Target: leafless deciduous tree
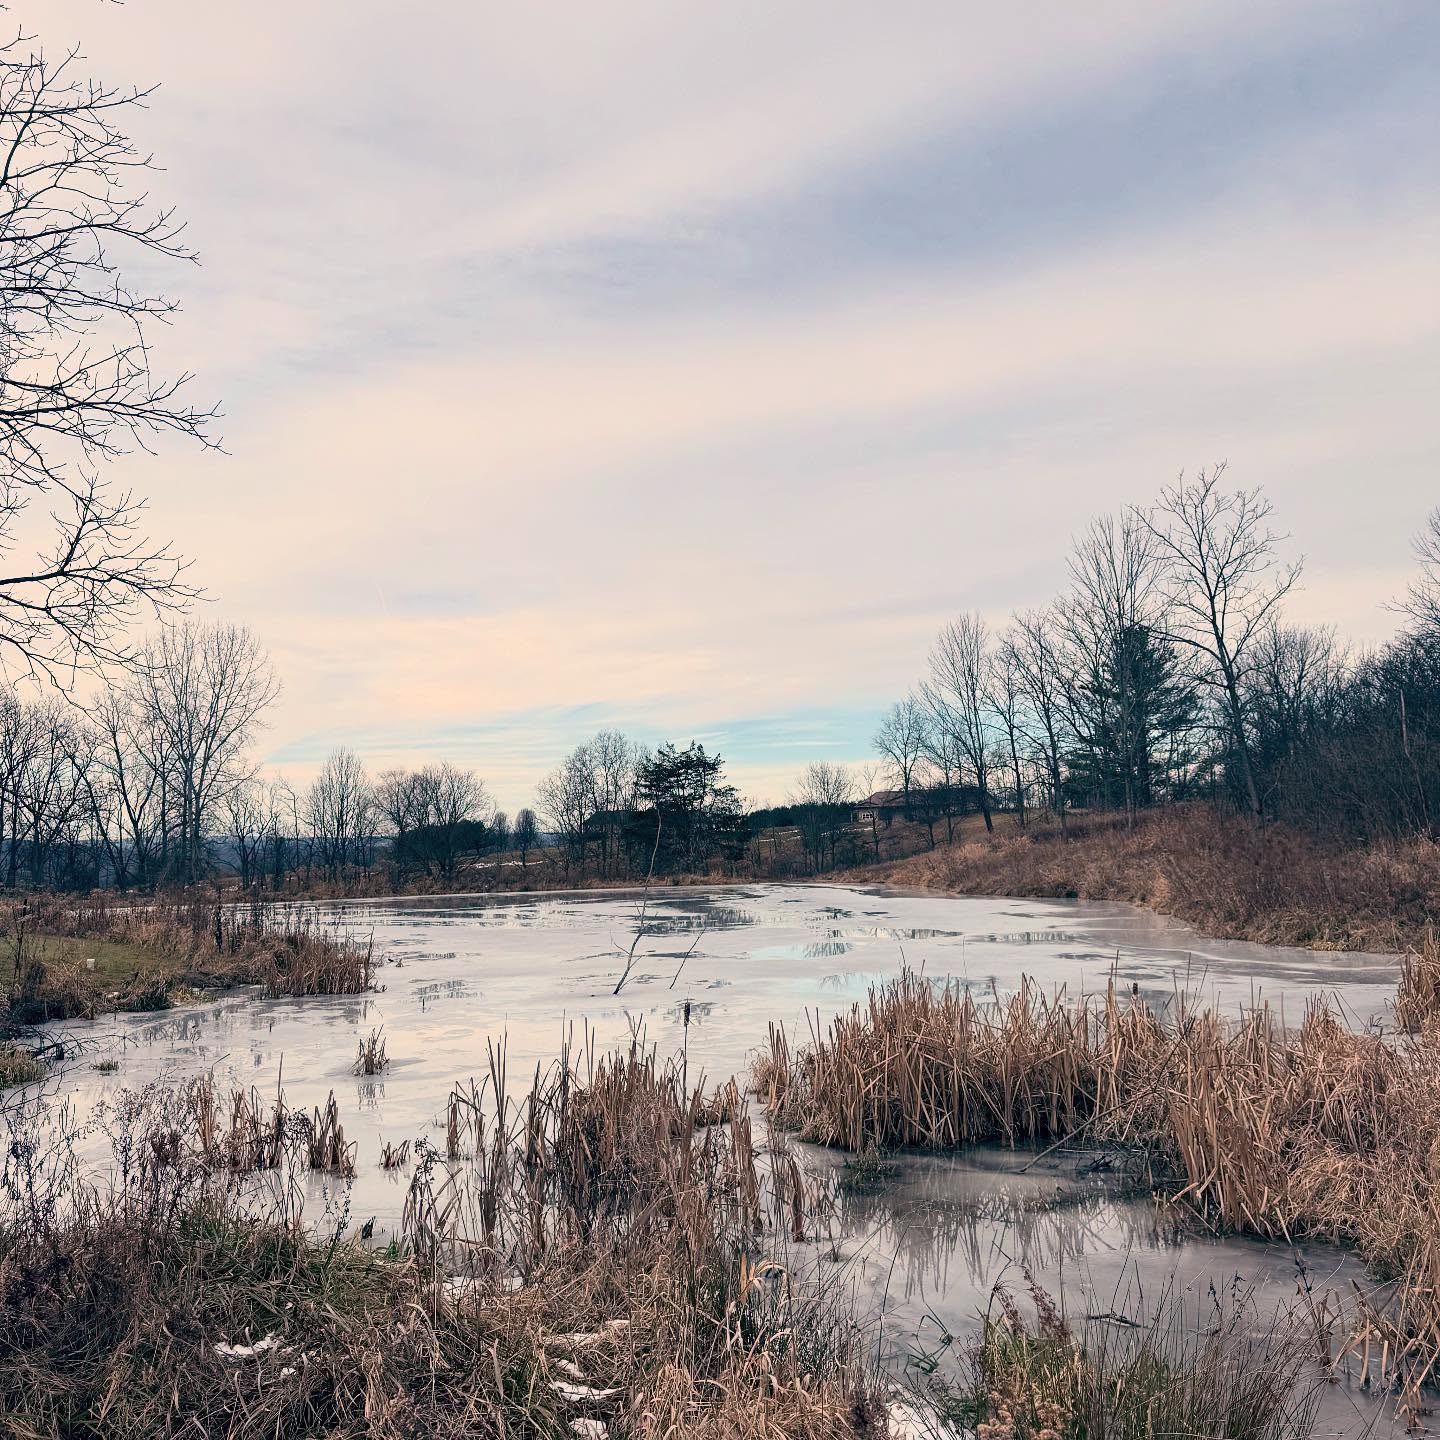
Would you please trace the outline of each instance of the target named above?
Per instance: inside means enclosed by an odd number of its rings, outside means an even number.
[[[339,747],[330,753],[320,773],[311,784],[305,796],[304,817],[317,849],[317,859],[332,879],[342,877],[348,867],[366,865],[375,816],[372,788],[362,762],[354,752],[345,747]]]
[[[990,659],[988,630],[982,617],[974,611],[943,627],[930,654],[928,687],[933,710],[943,717],[975,782],[978,800],[987,830],[993,830],[993,803],[990,783],[992,732],[990,708],[986,690]]]
[[[1420,567],[1420,575],[1413,583],[1401,607],[1422,632],[1434,636],[1440,635],[1440,505],[1428,515],[1424,526],[1413,541],[1413,550]]]
[[[1004,757],[1010,768],[1014,807],[1019,827],[1024,830],[1026,823],[1026,782],[1022,760],[1025,696],[1021,660],[1009,636],[1003,638],[991,656],[986,675],[985,695],[998,730]]]
[[[1065,679],[1059,647],[1059,633],[1052,611],[1036,610],[1017,614],[1003,643],[1010,654],[1024,701],[1024,727],[1030,744],[1044,774],[1044,788],[1048,792],[1050,805],[1064,830],[1066,821],[1063,769],[1068,732],[1065,723]]]
[[[535,811],[527,807],[517,813],[514,826],[514,846],[520,853],[522,869],[528,865],[528,853],[539,843],[539,827]]]
[[[168,547],[146,538],[142,501],[103,478],[105,464],[170,432],[206,443],[211,412],[194,409],[180,397],[189,376],[157,377],[150,369],[150,331],[176,309],[172,299],[129,283],[121,267],[137,261],[146,272],[163,260],[194,260],[172,211],[153,207],[143,190],[152,162],[123,133],[129,114],[145,104],[150,91],[112,88],[81,76],[77,51],[54,57],[22,34],[0,47],[0,490],[0,659],[64,684],[79,670],[128,659],[126,630],[142,607],[172,609],[192,598],[180,561]]]
[[[848,828],[850,820],[849,808],[853,797],[853,782],[846,765],[821,760],[807,765],[798,778],[790,803],[795,807],[803,844],[817,869],[826,864],[834,866],[838,839]]]
[[[1155,541],[1145,523],[1129,512],[1117,519],[1107,516],[1096,519],[1076,541],[1068,564],[1073,586],[1057,611],[1063,627],[1067,721],[1080,749],[1088,753],[1091,770],[1097,774],[1115,773],[1126,815],[1132,822],[1137,809],[1149,801],[1149,716],[1144,660],[1157,617],[1157,581],[1160,569]]]
[[[1281,602],[1299,578],[1302,562],[1281,563],[1276,552],[1282,538],[1269,528],[1272,506],[1259,489],[1223,491],[1224,463],[1163,489],[1155,507],[1138,513],[1154,539],[1162,561],[1169,635],[1206,658],[1205,677],[1219,690],[1230,733],[1231,747],[1250,812],[1261,815],[1263,805],[1253,763],[1244,702],[1254,645],[1275,619]]]
[[[148,724],[163,744],[173,797],[174,865],[179,877],[192,883],[203,873],[205,836],[221,797],[253,773],[246,754],[267,709],[279,695],[279,686],[265,651],[251,631],[230,625],[189,621],[163,629],[142,654],[140,675]]]
[[[920,699],[913,693],[891,706],[882,719],[873,741],[875,749],[888,764],[894,782],[901,792],[904,805],[908,814],[917,776],[923,761],[926,742],[926,713]]]

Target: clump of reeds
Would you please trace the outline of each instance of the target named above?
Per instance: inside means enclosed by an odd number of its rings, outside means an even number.
[[[1151,1440],[1157,1436],[1226,1436],[1233,1440],[1304,1440],[1311,1434],[1318,1401],[1317,1382],[1304,1383],[1307,1336],[1282,1318],[1255,1334],[1238,1304],[1191,1327],[1175,1305],[1165,1304],[1146,1322],[1117,1327],[1104,1320],[1074,1329],[1047,1293],[1031,1285],[1032,1322],[1008,1293],[997,1291],[994,1309],[968,1356],[971,1377],[963,1388],[933,1385],[939,1410],[983,1440],[1058,1440],[1094,1436],[1115,1440]]]
[[[356,1144],[346,1141],[335,1095],[332,1090],[324,1108],[314,1108],[305,1145],[309,1167],[313,1170],[329,1171],[345,1177],[354,1176]]]
[[[757,1089],[771,1113],[810,1139],[855,1150],[904,1144],[943,1148],[988,1138],[1010,1144],[1087,1139],[1134,1147],[1148,1155],[1171,1195],[1219,1227],[1289,1240],[1310,1236],[1349,1244],[1396,1283],[1392,1305],[1373,1326],[1389,1325],[1386,1376],[1412,1386],[1437,1373],[1440,1357],[1440,1149],[1433,1117],[1440,1112],[1440,1039],[1433,1026],[1412,1039],[1353,1033],[1321,1002],[1312,1003],[1298,1028],[1287,1029],[1264,1008],[1229,1022],[1209,1011],[1185,1011],[1163,1022],[1138,1003],[1114,995],[1046,998],[1028,984],[1008,998],[979,1002],[954,984],[935,985],[910,973],[883,987],[797,1052],[778,1030],[755,1074]]]
[[[267,1103],[255,1089],[236,1088],[230,1096],[228,1110],[223,1111],[209,1072],[190,1084],[186,1096],[195,1153],[205,1165],[244,1174],[277,1169],[297,1139],[297,1128],[282,1095]]]
[[[0,1043],[0,1090],[34,1083],[44,1078],[47,1072],[44,1062],[31,1051],[19,1046]]]
[[[1423,1029],[1427,1021],[1440,1016],[1440,940],[1432,927],[1427,932],[1419,947],[1402,956],[1400,977],[1393,1006],[1396,1021],[1403,1029],[1413,1032]]]
[[[710,1104],[646,1052],[541,1072],[517,1099],[506,1095],[502,1052],[462,1115],[474,1167],[448,1168],[423,1144],[411,1184],[404,1243],[378,1252],[340,1233],[312,1234],[291,1215],[256,1207],[246,1196],[294,1196],[293,1185],[238,1185],[203,1158],[224,1140],[219,1106],[164,1102],[118,1108],[145,1126],[123,1146],[124,1171],[105,1184],[60,1171],[64,1147],[40,1126],[15,1125],[0,1152],[0,1260],[4,1274],[0,1412],[22,1433],[180,1434],[199,1417],[206,1432],[234,1440],[317,1433],[335,1437],[597,1434],[661,1437],[858,1437],[875,1411],[873,1382],[850,1312],[831,1294],[788,1283],[775,1255],[770,1208],[737,1093],[729,1124],[701,1128],[695,1120]]]
[[[386,1170],[393,1170],[403,1168],[407,1163],[410,1155],[411,1141],[408,1139],[398,1144],[388,1141],[383,1143],[380,1162],[382,1168]]]
[[[352,1068],[356,1075],[373,1076],[379,1074],[389,1066],[389,1061],[386,1051],[386,1043],[381,1030],[377,1028],[359,1042],[357,1056]]]
[[[257,939],[263,954],[260,979],[269,995],[301,996],[359,994],[372,988],[373,947],[370,941],[362,943],[324,928],[309,915],[288,909],[278,923],[271,919],[262,926]]]

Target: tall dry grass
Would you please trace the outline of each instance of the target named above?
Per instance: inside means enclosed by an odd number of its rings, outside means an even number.
[[[998,1291],[982,1332],[969,1353],[971,1376],[965,1386],[937,1385],[944,1411],[972,1430],[978,1440],[1057,1440],[1099,1436],[1112,1440],[1223,1436],[1231,1440],[1305,1440],[1312,1432],[1318,1405],[1319,1376],[1306,1377],[1309,1337],[1286,1321],[1257,1328],[1243,1305],[1217,1301],[1204,1314],[1190,1317],[1170,1298],[1133,1331],[1093,1322],[1074,1329],[1048,1294],[1031,1285],[1035,1319],[1028,1319],[1008,1292]]]
[[[883,1408],[847,1309],[789,1275],[779,1255],[770,1182],[756,1158],[738,1091],[704,1097],[641,1048],[537,1075],[517,1097],[507,1095],[503,1051],[459,1103],[458,1141],[469,1163],[452,1164],[424,1143],[411,1181],[403,1239],[384,1251],[308,1227],[294,1207],[299,1190],[285,1168],[294,1111],[247,1096],[222,1107],[212,1095],[151,1091],[124,1103],[111,1182],[83,1181],[68,1148],[29,1113],[13,1113],[0,1166],[0,1412],[17,1435],[253,1436],[504,1437],[613,1434],[654,1440],[856,1436],[883,1432]]]
[[[1288,1240],[1313,1237],[1349,1244],[1395,1286],[1388,1308],[1365,1316],[1365,1325],[1383,1339],[1386,1375],[1413,1390],[1436,1376],[1440,1355],[1440,1022],[1431,1020],[1416,1035],[1355,1034],[1322,1003],[1311,1004],[1299,1028],[1288,1030],[1266,1009],[1230,1022],[1210,1011],[1186,1011],[1164,1021],[1127,996],[1046,997],[1029,983],[1009,999],[981,1002],[953,983],[936,984],[907,972],[796,1050],[779,1030],[755,1070],[755,1085],[770,1114],[814,1141],[856,1149],[905,1145],[945,1148],[987,1138],[1009,1143],[1079,1139],[1138,1148],[1153,1158],[1169,1193],[1218,1227]]]
[[[1397,951],[1419,947],[1440,908],[1440,846],[1425,840],[1336,849],[1280,824],[1255,825],[1243,817],[1222,814],[1197,803],[1140,814],[1132,829],[1121,815],[1076,815],[1064,834],[1045,817],[1034,817],[1026,831],[1016,831],[1005,816],[996,835],[972,834],[954,844],[854,873],[902,885],[961,893],[1115,900],[1145,905],[1215,936],[1330,949]]]
[[[176,989],[251,984],[262,985],[270,996],[357,994],[373,988],[373,946],[337,931],[305,907],[259,903],[230,907],[191,897],[156,897],[143,903],[100,892],[90,897],[34,896],[0,905],[0,934],[13,956],[14,981],[8,998],[11,1016],[30,1022],[93,1013],[97,1008],[164,1009]],[[107,979],[85,972],[78,957],[44,960],[37,941],[39,936],[76,942],[78,950],[88,941],[119,947],[131,957],[124,975]],[[112,979],[118,988],[108,994],[103,987]]]

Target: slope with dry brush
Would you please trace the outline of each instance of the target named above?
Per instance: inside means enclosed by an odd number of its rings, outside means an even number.
[[[1353,1033],[1320,1001],[1311,1004],[1300,1027],[1288,1030],[1266,1009],[1231,1022],[1203,1009],[1161,1018],[1130,996],[1045,997],[1030,983],[1008,998],[981,1000],[955,983],[936,984],[908,971],[796,1050],[779,1029],[755,1069],[755,1085],[770,1115],[810,1140],[860,1151],[897,1146],[948,1148],[985,1139],[1015,1144],[1082,1139],[1140,1150],[1152,1157],[1164,1191],[1219,1228],[1293,1241],[1310,1236],[1352,1245],[1390,1286],[1388,1304],[1362,1309],[1361,1329],[1382,1339],[1386,1375],[1413,1393],[1440,1373],[1440,1014],[1411,1009],[1412,1034]],[[1434,973],[1440,952],[1433,939],[1405,965],[1407,977]]]
[[[1123,815],[1078,815],[1063,832],[1049,819],[1033,817],[1024,832],[1000,816],[994,836],[972,828],[950,843],[908,858],[851,872],[849,878],[962,894],[1030,896],[1120,901],[1144,905],[1215,936],[1333,950],[1398,951],[1419,945],[1440,911],[1440,846],[1422,839],[1341,847],[1326,844],[1281,824],[1258,825],[1196,803],[1140,814],[1129,827]]]

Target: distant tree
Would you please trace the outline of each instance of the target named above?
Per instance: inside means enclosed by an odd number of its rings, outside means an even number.
[[[1154,689],[1156,675],[1150,665],[1151,638],[1160,626],[1160,560],[1155,539],[1141,517],[1129,511],[1117,519],[1106,515],[1094,521],[1075,543],[1068,564],[1073,585],[1054,610],[1061,631],[1067,727],[1073,740],[1071,758],[1076,788],[1100,786],[1086,791],[1092,800],[1123,809],[1131,825],[1139,808],[1151,799],[1153,719],[1142,698],[1142,689]]]
[[[519,851],[523,869],[528,865],[528,854],[539,842],[539,827],[535,811],[526,806],[517,813],[514,828],[514,846]]]
[[[1254,648],[1276,619],[1278,607],[1301,575],[1301,561],[1282,565],[1276,553],[1281,538],[1267,526],[1273,507],[1258,488],[1225,492],[1219,487],[1226,468],[1223,463],[1162,490],[1158,504],[1139,514],[1158,547],[1167,602],[1168,634],[1205,659],[1204,678],[1218,691],[1245,804],[1253,815],[1261,815],[1263,804],[1252,755],[1245,699]]]
[[[565,848],[566,863],[584,864],[587,829],[597,807],[594,767],[588,745],[579,745],[555,769],[543,778],[537,788],[537,799],[552,829],[559,837]]]
[[[317,849],[319,862],[333,879],[342,878],[349,867],[366,863],[375,817],[373,791],[360,758],[348,748],[340,747],[330,753],[324,766],[307,791],[304,806],[305,820]]]
[[[850,824],[853,782],[845,765],[825,761],[808,764],[798,778],[791,800],[795,822],[800,831],[803,846],[816,869],[835,865],[837,842]]]
[[[374,788],[373,798],[377,819],[384,826],[391,838],[389,854],[391,867],[397,879],[413,856],[414,850],[410,839],[412,832],[425,822],[426,799],[424,781],[420,771],[393,767],[382,773]]]
[[[423,858],[431,871],[446,878],[454,877],[460,857],[468,850],[479,850],[485,839],[483,816],[491,806],[485,783],[472,771],[443,762],[425,768],[421,773],[422,820],[414,838],[421,843]]]
[[[267,709],[279,695],[279,685],[263,647],[249,630],[235,626],[187,621],[161,630],[141,655],[140,683],[148,732],[165,753],[167,836],[174,840],[169,859],[176,876],[190,883],[200,878],[205,865],[205,839],[222,797],[253,773],[246,754]]]
[[[1400,608],[1407,613],[1422,635],[1440,637],[1440,505],[1428,515],[1424,526],[1412,543],[1421,573],[1413,583]]]
[[[128,261],[147,279],[163,260],[193,261],[172,211],[152,209],[143,188],[152,164],[121,128],[152,92],[112,88],[82,77],[77,49],[55,56],[23,34],[0,46],[0,345],[0,558],[0,654],[61,685],[78,671],[132,659],[126,636],[144,606],[171,611],[196,593],[183,580],[183,565],[167,546],[145,538],[142,502],[102,478],[104,465],[168,432],[206,443],[211,411],[199,411],[179,398],[188,377],[158,378],[150,369],[154,327],[175,312],[174,301],[127,282],[121,266]]]
[[[1003,761],[1009,765],[1014,807],[1019,827],[1026,827],[1026,785],[1022,760],[1022,737],[1024,732],[1026,696],[1022,662],[1011,637],[1005,636],[990,657],[985,680],[985,697],[994,719],[1000,742]]]
[[[986,689],[990,663],[988,628],[978,612],[969,613],[943,627],[932,649],[929,662],[930,678],[925,684],[932,714],[949,730],[974,782],[987,831],[993,830],[993,804],[990,779],[993,738],[990,707]]]
[[[916,776],[924,758],[927,740],[927,721],[925,707],[913,692],[891,706],[882,718],[873,740],[874,749],[888,764],[896,787],[900,790],[904,807],[908,818]]]
[[[701,743],[693,742],[682,751],[669,742],[641,761],[637,775],[637,794],[641,805],[648,808],[636,818],[634,833],[659,833],[656,864],[661,873],[705,873],[713,860],[733,850],[740,841],[741,806],[737,790],[725,780],[722,757],[708,754]]]
[[[1003,643],[1011,658],[1024,703],[1022,728],[1035,758],[1045,777],[1044,787],[1063,831],[1066,823],[1062,761],[1067,741],[1065,714],[1066,678],[1063,671],[1060,629],[1051,610],[1026,611],[1016,615]]]
[[[505,811],[496,809],[490,823],[490,838],[495,852],[497,872],[502,867],[504,855],[510,841],[510,821]]]

